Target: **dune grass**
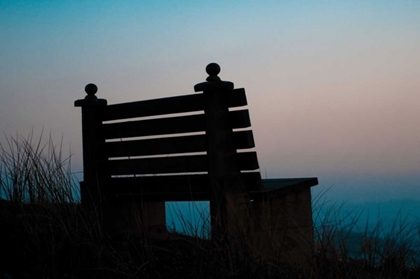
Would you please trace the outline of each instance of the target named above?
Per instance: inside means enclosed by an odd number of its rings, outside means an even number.
[[[406,218],[399,214],[390,227],[384,225],[384,220],[378,219],[372,229],[369,223],[369,219],[364,223],[358,222],[362,212],[356,208],[350,212],[344,210],[342,205],[334,205],[327,206],[324,202],[319,205],[315,203],[313,216],[315,225],[315,256],[317,263],[318,272],[329,278],[333,278],[337,275],[348,278],[364,278],[370,276],[377,278],[415,278],[420,275],[420,223],[408,223]]]
[[[19,136],[7,138],[7,146],[0,145],[0,183],[0,197],[1,197],[13,202],[28,203],[40,203],[44,202],[65,203],[74,203],[79,199],[78,195],[77,182],[71,172],[71,156],[63,158],[62,147],[62,143],[57,147],[53,142],[51,136],[44,143],[42,133],[38,139],[34,139],[34,133],[32,132],[26,137]]]
[[[281,261],[281,255],[275,253],[265,257],[255,257],[253,244],[246,233],[236,235],[234,240],[216,244],[207,238],[209,225],[206,221],[198,225],[179,213],[179,219],[188,235],[170,231],[167,241],[152,239],[142,233],[109,236],[100,229],[99,221],[94,213],[82,210],[78,201],[78,183],[71,171],[71,156],[63,157],[61,145],[55,146],[49,137],[45,144],[42,137],[35,140],[32,133],[27,137],[10,137],[6,146],[0,146],[0,203],[0,268],[18,278],[420,278],[419,224],[410,224],[401,216],[394,223],[391,230],[385,230],[382,222],[378,222],[372,231],[367,224],[359,225],[360,211],[345,212],[340,205],[328,206],[321,196],[314,199],[313,209],[315,249],[308,257],[307,267],[303,268]],[[285,245],[275,239],[271,240],[272,245]]]

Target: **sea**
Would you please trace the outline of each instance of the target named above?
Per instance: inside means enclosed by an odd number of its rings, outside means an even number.
[[[312,203],[315,244],[328,239],[334,241],[337,247],[342,247],[345,242],[347,255],[357,258],[362,257],[367,244],[376,246],[378,259],[384,252],[396,252],[401,248],[420,264],[420,200],[391,200],[376,202],[353,203],[349,202],[335,202],[331,200],[318,200],[314,199]],[[166,202],[166,217],[168,230],[199,237],[208,238],[210,234],[210,217],[209,202]]]

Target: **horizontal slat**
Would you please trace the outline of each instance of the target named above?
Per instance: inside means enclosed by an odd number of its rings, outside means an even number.
[[[238,88],[240,89],[235,89],[229,92],[228,99],[228,105],[230,108],[235,107],[246,106],[247,104],[247,100],[244,88]]]
[[[113,202],[131,202],[154,201],[208,201],[210,198],[210,192],[208,188],[208,175],[198,175],[186,176],[178,175],[176,176],[157,176],[147,177],[125,178],[113,178],[108,181],[107,187],[102,187],[103,194],[111,198]],[[89,193],[86,185],[83,181],[80,183],[82,194],[82,204],[85,198],[89,199]],[[256,183],[252,189],[250,190],[256,190],[261,188],[255,187],[255,185],[261,185],[261,183]],[[186,187],[186,185],[194,185],[194,191],[190,186]]]
[[[193,136],[186,136],[163,138],[116,142],[109,142],[105,144],[105,148],[108,157],[142,156],[153,155],[172,154],[177,153],[200,152],[206,151],[206,135],[195,135]]]
[[[207,174],[198,174],[194,175],[186,175],[154,176],[112,178],[110,181],[110,185],[115,193],[141,193],[145,194],[158,193],[175,193],[173,192],[187,193],[192,191],[203,192],[209,192],[209,179]]]
[[[105,139],[109,139],[131,137],[135,137],[155,135],[160,135],[181,133],[198,132],[205,130],[205,117],[203,113],[199,115],[194,115],[177,117],[156,119],[137,121],[132,121],[119,123],[105,124],[102,125],[103,133]]]
[[[200,114],[198,115],[194,115],[166,118],[145,120],[103,124],[102,126],[104,139],[110,139],[132,137],[173,134],[205,131],[205,114]],[[248,110],[229,111],[229,123],[232,129],[251,127]]]
[[[131,159],[119,160],[113,160],[107,161],[107,165],[110,175],[130,175],[153,174],[176,173],[185,173],[204,172],[208,171],[207,159],[207,155],[195,155],[193,156],[182,156],[158,158]],[[239,170],[255,170],[259,168],[257,159],[256,152],[237,153],[237,162]]]
[[[104,110],[103,121],[130,118],[152,116],[176,113],[190,112],[203,110],[203,94],[191,94],[193,95],[188,95],[141,101],[109,105]]]
[[[192,201],[210,201],[210,194],[206,192],[207,193],[200,192],[180,193],[163,193],[141,194],[130,194],[128,195],[124,194],[120,194],[115,196],[117,202],[165,202],[163,201],[169,202]]]
[[[141,101],[109,105],[104,108],[103,121],[117,120],[121,119],[141,117],[180,113],[198,111],[204,110],[204,94],[193,94],[191,95],[187,95],[172,97],[150,100]],[[228,107],[238,107],[247,105],[245,90],[242,88],[230,91],[228,97]]]
[[[183,156],[159,158],[136,159],[120,160],[114,160],[108,161],[109,170],[111,175],[151,174],[174,173],[203,172],[207,171],[207,155],[195,155],[193,156]]]
[[[142,156],[180,153],[197,152],[202,152],[207,150],[206,139],[206,135],[196,135],[192,136],[186,136],[163,138],[141,140],[114,142],[109,142],[105,144],[105,149],[108,157]],[[255,146],[253,138],[252,131],[241,131],[233,133],[235,148],[238,149],[242,149],[251,148]]]
[[[246,149],[255,147],[255,143],[254,141],[252,129],[247,131],[241,131],[233,132],[233,136],[234,148],[239,149]]]
[[[238,111],[233,111],[229,112],[229,123],[232,129],[241,128],[246,128],[251,126],[250,118],[248,110],[236,110]]]
[[[237,163],[240,171],[248,170],[255,170],[259,168],[256,152],[245,152],[241,153],[237,153]]]
[[[180,201],[203,200],[210,200],[210,190],[211,180],[207,174],[202,175],[187,175],[165,176],[135,177],[137,178],[112,178],[110,181],[110,188],[113,194],[121,196],[126,196],[127,199],[136,199],[146,201]],[[241,179],[244,188],[248,191],[256,191],[261,189],[261,178],[259,172],[254,172],[250,173],[241,173]]]

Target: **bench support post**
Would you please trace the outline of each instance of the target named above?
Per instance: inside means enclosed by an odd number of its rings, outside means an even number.
[[[206,131],[207,139],[208,172],[211,180],[210,195],[211,237],[216,240],[220,240],[228,234],[229,216],[228,208],[232,197],[242,192],[240,180],[240,172],[237,165],[236,158],[236,150],[233,143],[233,133],[228,121],[228,94],[234,87],[233,82],[223,81],[217,76],[220,71],[219,65],[212,63],[207,66],[206,70],[209,75],[206,82],[195,85],[195,92],[203,91],[205,98]]]
[[[91,210],[95,210],[101,223],[103,222],[104,193],[105,189],[101,188],[103,184],[104,174],[98,163],[102,161],[100,157],[104,155],[99,152],[101,146],[105,143],[103,137],[100,136],[100,129],[102,121],[101,116],[103,107],[107,105],[107,101],[104,99],[98,99],[95,95],[97,91],[96,85],[92,84],[88,84],[85,88],[85,90],[88,95],[83,99],[75,101],[75,107],[82,107],[82,132],[83,154],[83,158],[84,180],[81,184],[81,200],[82,206]]]

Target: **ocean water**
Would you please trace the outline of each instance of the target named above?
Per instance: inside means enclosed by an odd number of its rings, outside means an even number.
[[[168,230],[186,234],[189,235],[203,237],[207,238],[210,234],[210,205],[208,201],[202,202],[166,202],[166,221]]]
[[[313,211],[314,226],[337,225],[344,227],[351,227],[355,230],[366,231],[372,231],[379,228],[383,231],[399,228],[406,228],[411,227],[420,229],[420,200],[388,200],[390,201],[359,203],[344,202],[342,203],[336,203],[332,201],[313,201],[312,207]],[[190,233],[197,231],[197,228],[204,227],[209,225],[209,202],[166,202],[167,218],[167,224],[169,228],[179,232]],[[192,226],[195,230],[190,232]]]
[[[381,247],[389,246],[398,247],[398,245],[405,245],[415,253],[420,253],[420,200],[391,200],[379,202],[353,203],[348,202],[338,203],[331,201],[326,201],[314,200],[312,205],[313,209],[313,214],[315,241],[319,241],[327,234],[334,234],[335,241],[339,242],[345,240],[347,244],[347,250],[354,255],[359,255],[363,244],[367,241],[375,241]],[[196,236],[204,237],[208,237],[210,229],[209,221],[210,217],[209,202],[170,202],[166,203],[167,215],[167,223],[169,230]]]

